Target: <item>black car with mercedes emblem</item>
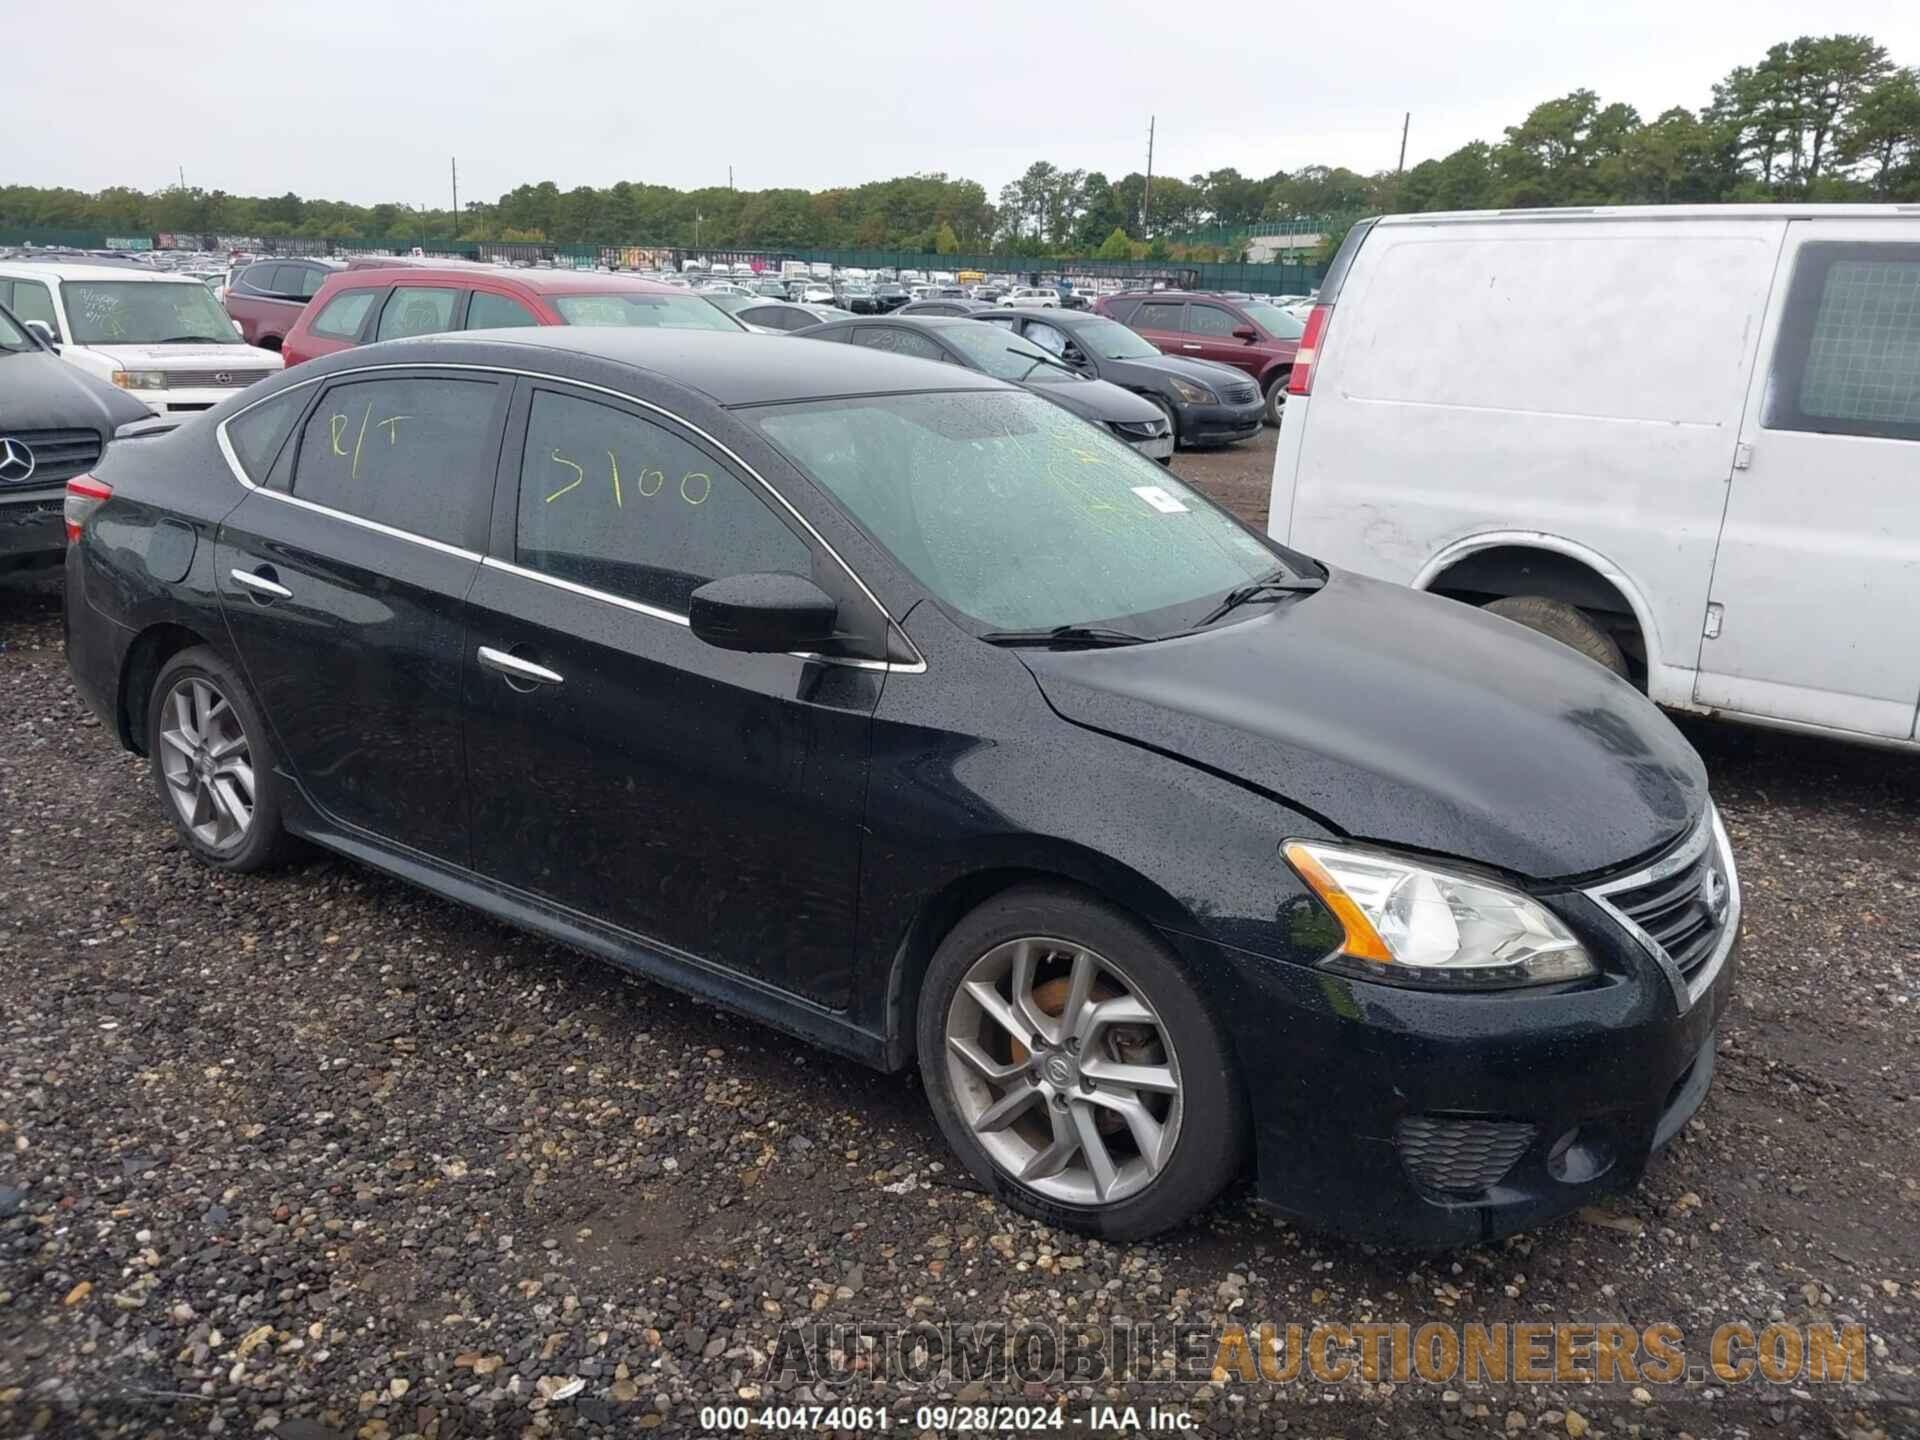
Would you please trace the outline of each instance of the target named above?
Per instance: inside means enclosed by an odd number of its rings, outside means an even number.
[[[91,469],[120,425],[149,420],[150,410],[132,396],[64,362],[56,350],[0,305],[0,576],[58,565],[64,549],[62,518],[66,481]]]

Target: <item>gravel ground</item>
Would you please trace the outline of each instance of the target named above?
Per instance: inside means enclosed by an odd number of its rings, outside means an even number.
[[[1376,1251],[1275,1223],[1234,1190],[1201,1223],[1154,1245],[1115,1247],[1046,1230],[984,1199],[948,1161],[913,1079],[881,1076],[493,924],[348,863],[322,858],[270,876],[223,878],[185,859],[136,761],[111,746],[66,682],[55,588],[0,596],[0,1434],[279,1434],[283,1437],[694,1432],[714,1402],[883,1403],[902,1434],[927,1400],[1065,1400],[1077,1434],[1093,1400],[1158,1401],[1209,1430],[1300,1435],[1890,1435],[1919,1432],[1920,1086],[1913,1026],[1920,992],[1920,870],[1913,846],[1920,768],[1912,758],[1719,727],[1693,726],[1735,840],[1748,899],[1743,973],[1722,1034],[1718,1082],[1700,1115],[1632,1195],[1506,1244],[1435,1257]],[[1802,1388],[1501,1386],[1134,1381],[1122,1384],[771,1379],[764,1362],[788,1326],[804,1322],[1202,1323],[1580,1320],[1678,1324],[1694,1362],[1722,1321],[1860,1322],[1871,1336],[1865,1384]],[[1177,466],[1245,514],[1264,508],[1271,440]]]

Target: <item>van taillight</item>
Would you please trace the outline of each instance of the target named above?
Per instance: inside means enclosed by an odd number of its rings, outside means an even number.
[[[1327,305],[1317,305],[1311,310],[1300,341],[1289,377],[1287,394],[1304,396],[1311,394],[1315,361],[1334,307]]]
[[[83,474],[69,479],[65,488],[64,516],[66,538],[69,545],[80,538],[86,520],[101,503],[112,497],[111,487],[90,474]]]

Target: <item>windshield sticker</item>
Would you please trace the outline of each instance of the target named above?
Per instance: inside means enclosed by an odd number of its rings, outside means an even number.
[[[1131,491],[1157,511],[1170,514],[1187,512],[1188,508],[1184,503],[1160,486],[1133,486]]]

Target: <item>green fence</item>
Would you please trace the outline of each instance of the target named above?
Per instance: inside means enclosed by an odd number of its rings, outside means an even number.
[[[375,241],[353,238],[275,237],[169,234],[150,237],[157,249],[244,249],[272,255],[403,253],[417,247],[429,255],[498,260],[555,260],[587,269],[602,263],[630,268],[678,264],[690,258],[756,263],[776,269],[783,259],[828,264],[834,267],[952,273],[969,270],[1048,281],[1059,278],[1138,282],[1156,280],[1208,290],[1237,290],[1263,294],[1305,294],[1317,287],[1325,267],[1301,264],[1222,264],[1164,260],[1114,260],[1023,257],[980,252],[944,254],[876,248],[838,249],[775,247],[720,247],[696,248],[626,244],[615,246],[472,242],[440,237]],[[109,236],[102,232],[0,229],[0,244],[96,250],[108,249]]]

